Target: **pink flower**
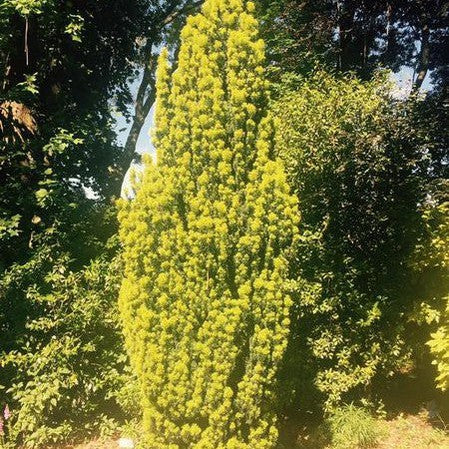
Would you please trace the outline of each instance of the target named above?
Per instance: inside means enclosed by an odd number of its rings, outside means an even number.
[[[10,409],[9,411],[9,407],[7,404],[4,409],[3,415],[5,420],[8,420],[11,416]]]

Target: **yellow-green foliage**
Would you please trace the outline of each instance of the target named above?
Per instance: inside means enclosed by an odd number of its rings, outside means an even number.
[[[430,265],[443,271],[447,275],[439,280],[447,294],[443,300],[447,304],[440,318],[438,316],[439,326],[436,332],[431,335],[431,339],[428,344],[435,359],[434,362],[437,367],[438,375],[436,380],[439,388],[446,391],[449,387],[449,203],[446,202],[431,210],[426,216],[427,222],[432,229],[432,233],[430,257],[425,261]]]
[[[297,237],[297,201],[290,194],[282,164],[272,158],[272,123],[265,113],[266,83],[263,77],[264,45],[257,35],[257,23],[252,14],[255,5],[241,0],[206,0],[201,14],[190,18],[182,33],[178,64],[175,71],[171,71],[165,50],[161,55],[157,75],[157,89],[155,145],[157,150],[157,162],[146,161],[144,173],[134,200],[124,204],[120,217],[126,269],[119,301],[128,351],[141,384],[147,446],[156,449],[200,448],[205,449],[261,449],[273,447],[278,436],[273,411],[273,380],[286,345],[291,301],[287,292],[287,249]]]
[[[446,300],[447,303],[445,313],[444,321],[435,333],[432,334],[429,344],[431,351],[435,358],[434,362],[437,367],[438,375],[436,379],[438,387],[445,391],[449,388],[449,296]]]

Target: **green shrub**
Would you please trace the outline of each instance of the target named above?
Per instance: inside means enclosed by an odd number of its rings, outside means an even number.
[[[127,368],[127,359],[123,351],[116,304],[120,279],[120,259],[106,254],[74,272],[70,267],[70,258],[65,254],[57,254],[53,246],[37,252],[34,258],[23,265],[17,264],[4,273],[0,281],[2,301],[21,300],[26,310],[22,329],[15,325],[7,335],[13,335],[12,331],[19,332],[11,343],[15,348],[7,348],[5,342],[1,356],[2,374],[1,381],[6,394],[3,400],[8,402],[12,415],[8,423],[7,441],[13,448],[20,444],[32,448],[61,441],[65,442],[95,434],[116,431],[119,422],[128,416],[121,406],[132,400],[123,388],[128,388],[133,379]],[[3,329],[11,321],[5,319]]]
[[[284,161],[290,185],[299,198],[301,238],[296,257],[298,276],[304,286],[296,296],[290,346],[285,368],[286,391],[296,391],[285,399],[290,407],[313,407],[323,400],[328,408],[343,401],[350,401],[361,397],[374,379],[384,378],[404,368],[409,362],[410,348],[406,343],[406,315],[412,306],[409,291],[413,277],[407,263],[421,231],[421,215],[418,206],[422,193],[417,175],[417,165],[421,157],[415,135],[409,122],[409,105],[399,103],[391,98],[391,84],[380,74],[368,83],[351,76],[336,76],[319,70],[311,76],[289,87],[274,105],[277,127],[276,150]]]
[[[377,444],[382,432],[377,422],[365,409],[352,405],[346,405],[333,411],[327,419],[326,423],[329,431],[332,444],[332,449],[359,449],[372,448]]]
[[[433,298],[440,298],[442,306],[440,310],[436,309],[434,313],[437,323],[437,328],[435,332],[431,334],[431,338],[428,343],[431,353],[434,358],[433,363],[436,365],[438,374],[436,380],[437,386],[445,392],[449,387],[449,202],[445,202],[440,205],[429,210],[425,215],[431,237],[426,256],[422,258],[422,263],[431,268],[440,275],[435,280],[437,284],[432,283],[430,287]],[[435,300],[429,303],[434,307]]]

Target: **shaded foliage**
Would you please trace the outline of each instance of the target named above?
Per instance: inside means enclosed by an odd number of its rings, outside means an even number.
[[[100,199],[108,198],[121,182],[117,165],[120,152],[115,140],[110,99],[114,95],[116,104],[122,111],[130,98],[127,79],[134,71],[132,60],[137,57],[136,38],[145,26],[147,3],[138,1],[128,2],[86,2],[22,1],[10,0],[2,4],[0,11],[0,60],[1,85],[0,100],[4,113],[2,119],[4,134],[1,140],[0,179],[0,218],[11,237],[1,242],[0,270],[17,261],[25,261],[33,248],[35,236],[51,228],[67,214],[71,217],[65,221],[67,228],[73,224],[74,215],[70,213],[70,206],[79,205],[82,210],[83,192],[81,187],[92,189]],[[25,124],[24,132],[13,123]],[[14,126],[12,131],[7,130],[7,126]],[[75,219],[82,222],[83,218],[79,216]],[[22,111],[19,117],[16,111]]]
[[[23,264],[17,263],[4,272],[0,280],[0,327],[2,335],[1,372],[2,403],[8,403],[12,413],[8,426],[7,442],[12,448],[22,443],[27,447],[37,447],[62,440],[70,441],[100,432],[114,431],[119,423],[137,413],[138,407],[134,403],[132,413],[126,403],[134,399],[125,390],[133,378],[127,369],[127,360],[123,350],[116,303],[120,281],[120,259],[115,255],[117,250],[116,236],[107,245],[95,250],[102,255],[82,268],[62,246],[48,240]]]
[[[296,263],[300,277],[308,286],[297,298],[293,313],[291,356],[286,358],[285,375],[296,395],[287,398],[293,409],[317,405],[318,396],[313,396],[313,383],[323,395],[328,407],[350,397],[370,397],[370,386],[377,375],[384,379],[396,371],[408,369],[410,347],[406,344],[407,328],[405,316],[412,306],[410,294],[412,272],[408,262],[424,230],[419,205],[426,195],[417,169],[424,163],[424,154],[410,118],[413,105],[397,103],[391,97],[391,88],[382,75],[365,84],[353,77],[336,77],[320,71],[301,81],[298,90],[288,92],[275,106],[278,123],[277,152],[284,159],[291,186],[300,198],[302,243],[298,249]],[[309,367],[307,374],[302,370],[306,360]]]
[[[449,5],[448,1],[430,0],[359,1],[349,0],[338,1],[326,0],[315,1],[291,0],[259,0],[260,8],[264,23],[264,32],[267,36],[269,54],[274,66],[283,71],[301,73],[307,73],[318,62],[322,65],[345,72],[349,70],[355,72],[362,78],[369,78],[379,66],[385,67],[397,72],[404,66],[412,67],[415,71],[414,84],[418,89],[431,70],[433,82],[438,85],[439,90],[446,90],[448,83],[449,51]]]

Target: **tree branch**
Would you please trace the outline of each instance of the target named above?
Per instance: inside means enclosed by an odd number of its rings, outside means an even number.
[[[154,72],[156,64],[156,55],[152,55],[153,47],[153,42],[148,42],[145,47],[144,53],[146,61],[142,78],[138,90],[135,103],[135,112],[130,130],[124,147],[124,151],[121,163],[121,168],[124,173],[136,157],[136,146],[139,135],[148,114],[155,99],[155,83]]]
[[[182,8],[173,12],[173,13],[166,17],[162,24],[165,26],[171,24],[175,19],[181,15],[190,13],[190,12],[194,10],[203,4],[204,0],[197,0],[192,3],[188,3]]]

